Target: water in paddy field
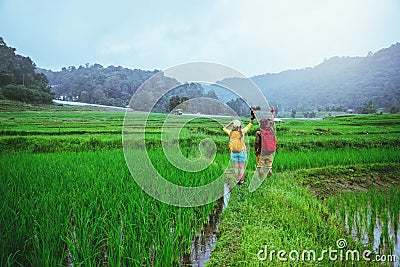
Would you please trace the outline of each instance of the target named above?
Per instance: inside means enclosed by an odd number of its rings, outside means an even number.
[[[345,217],[345,225],[347,232],[351,233],[352,237],[357,241],[361,241],[364,246],[372,245],[373,252],[377,255],[394,255],[394,261],[390,263],[390,266],[399,267],[400,265],[400,226],[395,232],[394,225],[391,219],[392,218],[388,212],[387,217],[387,223],[377,215],[374,220],[371,217],[371,213],[368,213],[367,220],[367,224],[362,224],[360,218],[360,214],[356,213],[353,219],[349,218],[349,214],[346,210]],[[389,240],[385,240],[384,233],[386,230],[388,235]],[[372,222],[374,223],[373,232],[369,232],[368,228],[372,230],[371,223]],[[393,245],[393,249],[389,250],[387,249],[390,245],[390,241]],[[400,217],[397,217],[398,221],[400,225]]]
[[[182,259],[181,266],[196,266],[201,267],[210,259],[212,250],[213,250],[217,242],[217,237],[216,233],[220,222],[220,215],[225,209],[228,205],[229,200],[230,196],[230,189],[228,185],[224,183],[224,196],[219,199],[213,213],[208,217],[208,222],[200,231],[199,235],[193,238],[191,247],[190,254],[185,255]]]

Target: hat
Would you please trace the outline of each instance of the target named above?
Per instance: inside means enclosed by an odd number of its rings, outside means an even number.
[[[234,120],[233,123],[233,127],[240,127],[241,125],[241,121],[239,120]]]

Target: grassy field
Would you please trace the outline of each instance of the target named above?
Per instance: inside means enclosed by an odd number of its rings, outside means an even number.
[[[2,101],[0,105],[0,170],[2,182],[1,193],[4,200],[0,211],[1,237],[0,253],[2,266],[58,266],[63,265],[86,266],[178,266],[182,255],[189,252],[192,238],[206,222],[216,203],[192,208],[180,208],[161,203],[144,193],[132,177],[125,162],[122,146],[122,126],[125,113],[83,108],[48,106],[32,106]],[[358,212],[361,207],[381,207],[370,216],[379,214],[383,221],[385,210],[390,211],[387,219],[394,223],[399,220],[398,190],[400,186],[399,115],[371,115],[363,116],[329,117],[322,120],[287,120],[278,127],[278,148],[274,165],[275,175],[265,181],[257,191],[249,193],[247,185],[233,188],[228,208],[224,211],[218,233],[219,239],[208,266],[312,265],[350,265],[355,263],[324,260],[301,262],[260,260],[256,254],[266,246],[277,250],[334,248],[338,239],[345,238],[352,249],[364,249],[372,246],[354,238],[346,226],[346,209],[347,214],[368,217],[368,213]],[[216,121],[208,118],[195,118],[185,125],[178,135],[181,153],[190,160],[199,157],[198,147],[201,140],[211,138],[215,143],[217,155],[213,164],[200,173],[187,173],[171,165],[163,154],[161,132],[165,115],[151,114],[146,125],[146,146],[148,154],[158,171],[173,183],[186,186],[197,186],[211,182],[227,168],[232,168],[229,162],[228,138]],[[248,181],[253,177],[256,156],[250,153],[246,176]],[[389,234],[385,232],[386,245],[379,251],[389,253],[395,245]],[[136,114],[131,129],[134,133],[146,117],[142,114]],[[365,192],[365,202],[348,201]],[[254,141],[255,125],[250,132],[248,140],[251,145]],[[180,125],[186,116],[177,116],[175,124]],[[371,229],[366,220],[360,220]],[[370,198],[367,192],[373,192]]]

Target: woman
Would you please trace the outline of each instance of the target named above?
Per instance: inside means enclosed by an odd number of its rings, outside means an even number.
[[[243,184],[245,183],[244,178],[244,168],[247,161],[247,152],[244,140],[244,134],[249,131],[253,124],[254,118],[254,114],[251,110],[251,119],[249,124],[245,128],[241,128],[242,124],[240,120],[233,120],[222,129],[230,136],[230,143],[231,159],[234,165],[234,171],[237,184],[238,183]],[[232,130],[227,129],[232,125]],[[240,174],[239,171],[239,166],[240,168]]]

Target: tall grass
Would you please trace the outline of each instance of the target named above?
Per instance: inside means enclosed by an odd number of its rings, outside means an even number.
[[[177,264],[179,257],[189,249],[194,230],[206,221],[213,208],[213,204],[195,208],[177,208],[158,202],[147,195],[137,185],[126,167],[122,151],[116,150],[104,152],[64,153],[52,154],[9,154],[0,156],[0,167],[2,183],[1,194],[4,198],[0,215],[2,241],[0,247],[2,265],[12,264],[21,264],[25,266],[56,266],[66,264],[77,266],[96,266],[104,264],[130,266],[146,265],[163,266]],[[205,172],[202,176],[212,175]],[[179,177],[177,174],[170,177]]]

